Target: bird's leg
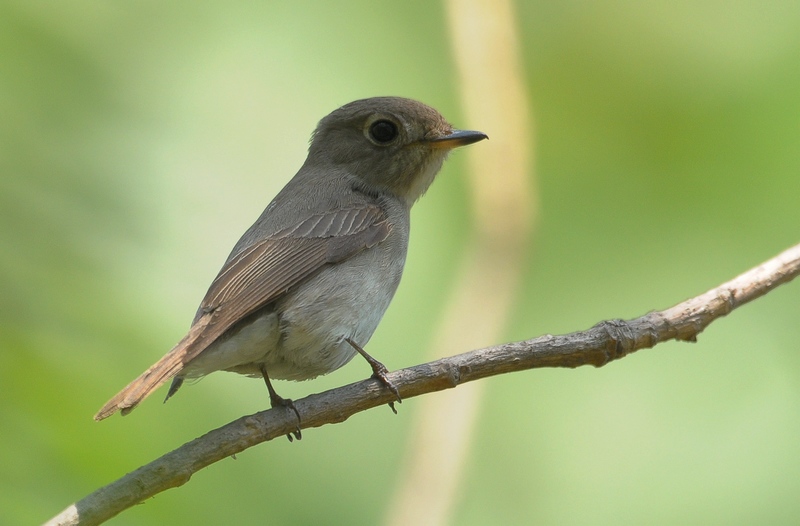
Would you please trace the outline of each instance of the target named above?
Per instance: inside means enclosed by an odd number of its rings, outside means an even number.
[[[266,371],[266,367],[262,364],[260,367],[261,374],[266,384],[270,397],[271,407],[274,408],[278,406],[293,410],[298,420],[298,425],[295,431],[286,435],[290,442],[293,441],[293,435],[297,440],[301,440],[302,436],[300,427],[299,427],[301,420],[300,415],[292,400],[280,397],[273,387]]]
[[[398,403],[402,403],[402,399],[397,388],[387,377],[388,369],[379,361],[374,358],[370,355],[350,338],[348,337],[344,340],[353,347],[369,364],[373,371],[373,377],[377,379],[394,394]],[[390,402],[388,405],[396,415],[397,413],[394,402]]]

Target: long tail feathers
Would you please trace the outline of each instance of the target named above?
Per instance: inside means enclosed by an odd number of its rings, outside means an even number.
[[[103,420],[119,410],[123,416],[131,411],[143,400],[168,380],[174,377],[182,370],[186,362],[197,353],[192,351],[196,344],[202,341],[201,335],[207,324],[201,322],[206,321],[201,318],[200,323],[196,323],[189,332],[173,349],[134,380],[106,403],[93,418],[97,421]]]

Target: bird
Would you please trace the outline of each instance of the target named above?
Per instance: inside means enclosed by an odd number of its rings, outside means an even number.
[[[456,129],[436,110],[418,101],[400,97],[373,97],[348,103],[323,118],[313,132],[304,164],[238,241],[206,293],[185,336],[169,352],[109,400],[93,417],[99,422],[117,412],[127,414],[164,383],[172,381],[165,401],[175,394],[186,379],[199,378],[221,369],[265,380],[272,407],[287,406],[300,416],[292,402],[277,395],[270,379],[308,380],[338,369],[360,353],[369,363],[375,376],[401,401],[399,392],[387,378],[387,368],[363,349],[376,329],[398,287],[405,263],[410,229],[410,208],[429,188],[451,150],[489,138],[482,132]]]

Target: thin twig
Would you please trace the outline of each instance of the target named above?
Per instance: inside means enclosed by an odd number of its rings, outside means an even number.
[[[583,365],[601,366],[641,349],[669,340],[693,341],[713,321],[800,275],[800,245],[796,245],[772,259],[718,287],[663,311],[653,312],[629,321],[615,320],[601,322],[589,330],[558,336],[547,335],[535,339],[489,347],[393,372],[388,375],[404,399],[457,386],[463,383],[495,375],[541,367],[577,367]],[[200,469],[255,445],[295,431],[297,423],[295,414],[279,408],[243,417],[190,442],[83,498],[49,521],[47,525],[97,525],[128,508],[164,490],[184,484]],[[394,401],[395,396],[378,381],[369,379],[297,400],[294,404],[302,416],[302,428],[311,428],[344,421],[353,414]]]

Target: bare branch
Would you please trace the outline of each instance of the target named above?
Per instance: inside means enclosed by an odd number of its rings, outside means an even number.
[[[757,267],[712,290],[663,311],[653,312],[628,321],[616,320],[604,321],[588,330],[560,336],[546,335],[535,339],[489,347],[393,372],[388,376],[405,399],[454,387],[463,383],[495,375],[541,367],[577,367],[583,365],[601,366],[641,349],[669,340],[693,341],[712,321],[726,315],[738,307],[763,295],[800,274],[800,245],[796,245]],[[128,508],[164,490],[184,484],[200,469],[255,445],[292,432],[296,426],[295,414],[279,408],[243,417],[190,442],[83,498],[49,521],[47,525],[97,525]],[[295,404],[303,419],[301,428],[310,428],[344,421],[353,414],[393,401],[395,397],[376,380],[369,379],[297,400]]]

